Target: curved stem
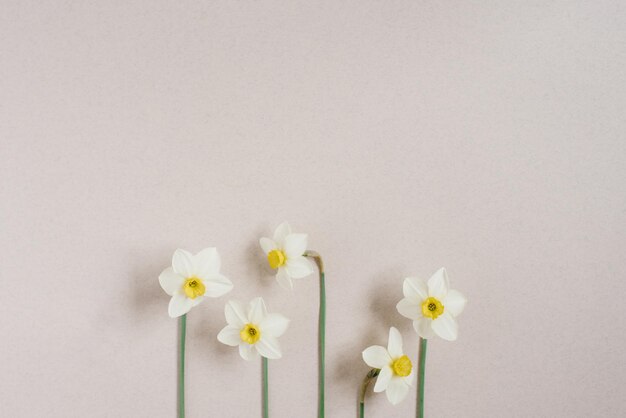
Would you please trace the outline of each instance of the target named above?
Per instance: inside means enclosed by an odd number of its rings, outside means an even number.
[[[417,405],[417,418],[424,418],[424,395],[425,373],[425,366],[427,347],[427,339],[421,338],[420,336],[419,357],[418,386]]]
[[[381,369],[372,369],[367,375],[362,383],[359,400],[359,418],[364,418],[365,414],[365,397],[368,386],[371,381],[379,375]]]
[[[318,396],[318,418],[324,418],[325,412],[325,335],[326,313],[326,303],[325,280],[324,264],[320,254],[314,251],[307,251],[304,255],[314,259],[319,269],[320,291],[319,319],[318,324],[319,327],[318,334],[319,364],[318,379],[319,377]]]
[[[185,351],[186,329],[186,320],[187,316],[186,314],[181,317],[180,324],[180,334],[179,357],[179,365],[178,388],[178,414],[179,418],[185,418],[185,391],[184,387],[185,383]]]
[[[266,357],[262,357],[262,372],[263,378],[262,376],[263,382],[263,418],[269,418],[269,395],[268,372],[268,360]]]

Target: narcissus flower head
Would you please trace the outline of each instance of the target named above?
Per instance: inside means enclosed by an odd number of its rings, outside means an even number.
[[[231,346],[238,346],[241,357],[246,360],[250,360],[258,355],[271,359],[278,359],[283,356],[277,338],[283,335],[289,325],[289,320],[278,313],[267,313],[265,302],[260,296],[250,302],[247,311],[240,302],[231,300],[225,305],[225,317],[228,325],[219,332],[217,339],[222,343]]]
[[[221,265],[220,256],[215,248],[207,248],[194,255],[182,249],[176,249],[172,259],[172,266],[164,270],[159,277],[159,282],[164,291],[172,297],[169,304],[168,311],[170,317],[174,318],[186,314],[193,307],[199,304],[207,297],[219,297],[229,292],[233,287],[233,283],[219,272]]]
[[[412,320],[415,331],[423,338],[427,339],[436,335],[446,340],[453,341],[457,339],[458,331],[458,325],[455,318],[464,310],[467,300],[460,292],[449,288],[449,281],[445,268],[440,268],[427,282],[422,279],[411,277],[405,279],[403,285],[404,298],[397,305],[397,309],[400,314]]]
[[[366,364],[373,368],[380,369],[374,389],[374,392],[379,392],[386,391],[386,395],[389,401],[395,406],[405,398],[414,379],[415,371],[412,363],[409,357],[403,353],[403,346],[402,337],[400,333],[395,327],[391,327],[389,333],[389,339],[387,348],[377,345],[368,347],[361,353]]]
[[[287,221],[277,227],[274,233],[273,239],[265,237],[260,239],[260,244],[267,257],[267,260],[270,267],[277,270],[276,278],[280,285],[288,289],[293,289],[293,284],[292,279],[297,279],[305,277],[309,275],[314,271],[311,263],[304,255],[307,249],[308,239],[308,235],[301,233],[293,233]]]

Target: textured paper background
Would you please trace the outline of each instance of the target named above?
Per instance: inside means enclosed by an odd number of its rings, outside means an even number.
[[[622,1],[273,1],[0,1],[0,139],[1,169],[0,416],[5,417],[175,417],[177,323],[165,314],[168,300],[156,281],[177,246],[194,251],[216,245],[223,257],[223,270],[236,284],[231,295],[199,306],[188,316],[188,417],[260,417],[260,364],[242,362],[235,350],[216,343],[216,334],[224,326],[223,306],[228,297],[246,300],[262,294],[271,308],[292,318],[292,326],[282,340],[285,358],[270,364],[272,417],[315,417],[317,284],[313,278],[299,282],[292,295],[278,288],[256,242],[284,219],[310,235],[311,247],[325,255],[328,271],[328,417],[355,417],[355,392],[367,370],[359,355],[367,345],[385,343],[389,325],[397,325],[414,360],[417,341],[408,321],[394,311],[405,275],[428,276],[442,265],[447,267],[453,284],[470,298],[456,344],[433,339],[429,349],[426,410],[429,417],[618,417],[624,415],[625,253],[626,10]],[[368,397],[369,417],[412,417],[415,397],[392,409],[383,396]]]

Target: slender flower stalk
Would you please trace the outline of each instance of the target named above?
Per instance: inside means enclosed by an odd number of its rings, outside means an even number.
[[[425,367],[427,347],[427,339],[420,337],[419,358],[418,365],[419,363],[418,380],[417,405],[417,418],[424,418],[424,405],[425,371]]]
[[[262,357],[262,366],[263,390],[263,418],[269,418],[269,394],[268,371],[268,360],[266,357]]]
[[[359,402],[359,418],[364,418],[365,414],[365,396],[369,385],[371,381],[379,375],[380,369],[374,368],[367,374],[362,384],[360,393]]]
[[[180,323],[180,336],[179,357],[180,355],[178,390],[178,414],[179,418],[185,418],[185,390],[184,386],[185,374],[185,351],[186,329],[186,319],[187,315],[185,314],[181,316]]]
[[[323,261],[320,255],[314,251],[306,251],[304,256],[312,258],[316,262],[319,271],[320,289],[320,302],[319,309],[318,332],[319,366],[318,379],[319,377],[318,396],[318,418],[324,418],[325,411],[325,336],[326,314],[325,274]]]

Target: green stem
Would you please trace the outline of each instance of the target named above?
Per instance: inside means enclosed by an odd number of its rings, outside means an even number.
[[[320,297],[319,320],[319,389],[318,414],[319,418],[324,418],[325,396],[325,334],[326,312],[325,281],[325,274],[322,270],[320,273]]]
[[[420,337],[419,356],[418,386],[417,405],[417,418],[424,418],[424,394],[425,372],[425,367],[427,347],[427,339],[421,338]]]
[[[269,418],[269,395],[268,372],[268,360],[266,357],[262,357],[262,372],[263,378],[262,376],[263,382],[263,418]]]
[[[364,418],[365,414],[365,397],[368,386],[371,381],[379,375],[381,369],[372,369],[367,375],[362,383],[359,400],[359,418]]]
[[[326,313],[326,302],[325,279],[324,264],[320,255],[314,251],[306,251],[305,256],[313,258],[318,266],[319,271],[320,289],[319,319],[318,324],[319,328],[318,333],[319,364],[318,379],[319,377],[318,392],[318,418],[324,418],[325,414],[325,335]]]
[[[185,351],[186,329],[186,319],[187,315],[186,314],[181,317],[180,324],[180,335],[179,358],[179,365],[178,388],[178,414],[179,418],[185,418],[185,391],[184,387],[185,373]]]

